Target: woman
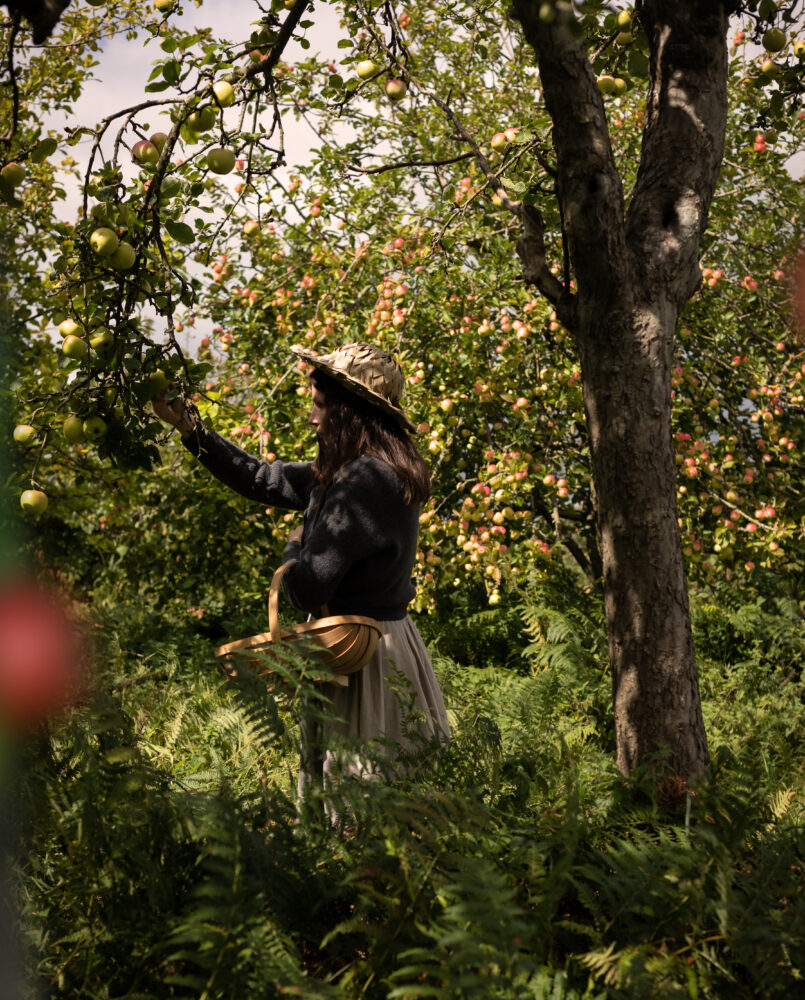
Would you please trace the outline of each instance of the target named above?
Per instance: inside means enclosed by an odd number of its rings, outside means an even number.
[[[383,633],[374,656],[362,670],[348,676],[348,686],[325,685],[338,722],[330,722],[317,732],[311,719],[303,719],[299,793],[317,779],[327,784],[336,773],[363,776],[370,769],[360,755],[339,753],[335,745],[340,737],[380,740],[403,747],[411,745],[410,735],[446,738],[449,731],[443,700],[426,648],[406,610],[415,593],[410,574],[416,557],[419,510],[430,489],[428,469],[408,433],[415,430],[400,406],[405,377],[393,357],[367,344],[348,344],[322,357],[298,348],[293,352],[312,366],[310,423],[318,435],[318,456],[313,463],[262,462],[205,427],[180,400],[169,405],[162,396],[153,402],[156,414],[180,430],[183,443],[218,479],[248,498],[267,505],[305,511],[304,526],[290,533],[282,562],[297,561],[284,575],[283,584],[289,600],[299,609],[314,614],[326,603],[330,614],[357,614],[377,619]]]

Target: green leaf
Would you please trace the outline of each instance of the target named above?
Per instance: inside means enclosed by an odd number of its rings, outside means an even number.
[[[40,163],[55,152],[58,146],[57,139],[49,137],[38,142],[31,154],[30,160],[35,163]]]
[[[185,223],[179,222],[173,222],[169,220],[165,222],[165,227],[172,238],[183,244],[190,244],[194,242],[195,236],[191,227]]]
[[[146,85],[145,90],[147,92],[161,92],[167,90],[170,84],[164,81],[158,81],[160,82],[153,83]]]

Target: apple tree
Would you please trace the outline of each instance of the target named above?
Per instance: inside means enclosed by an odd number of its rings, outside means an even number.
[[[78,220],[39,222],[50,241],[52,273],[26,290],[27,354],[17,397],[22,461],[32,465],[29,488],[42,489],[45,473],[78,520],[93,521],[86,544],[111,566],[142,544],[122,496],[145,492],[136,470],[155,467],[162,430],[149,411],[149,398],[169,383],[243,446],[270,459],[304,448],[300,374],[287,356],[297,340],[324,351],[348,339],[371,340],[399,354],[408,373],[408,402],[434,466],[434,502],[423,514],[419,608],[437,607],[451,588],[477,584],[493,607],[528,572],[567,559],[604,595],[619,764],[624,773],[649,766],[691,781],[707,764],[685,577],[707,588],[725,571],[752,585],[784,564],[795,570],[802,512],[792,483],[800,452],[801,360],[785,329],[786,274],[801,236],[795,208],[801,191],[785,171],[785,153],[799,142],[803,57],[801,3],[643,3],[615,10],[602,3],[431,4],[274,2],[231,41],[182,27],[175,4],[136,19],[134,8],[68,9],[58,33],[101,20],[139,34],[157,58],[143,97],[66,137],[90,145]],[[34,193],[17,199],[13,173],[4,190],[17,235],[33,222]],[[313,56],[306,32],[336,14],[333,51]],[[194,359],[180,342],[200,317],[210,318]],[[8,164],[36,157],[22,131],[9,147]],[[74,489],[82,480],[112,483],[117,496]],[[18,283],[35,271],[19,235]],[[291,123],[309,129],[309,149],[291,145]],[[220,514],[200,496],[196,502],[217,525]],[[277,546],[286,521],[271,511]]]

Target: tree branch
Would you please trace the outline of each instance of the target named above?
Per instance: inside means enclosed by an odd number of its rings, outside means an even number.
[[[727,100],[727,4],[713,0],[698,0],[694,2],[644,0],[640,16],[650,40],[650,80],[640,166],[627,217],[627,241],[633,259],[647,281],[668,288],[676,305],[681,308],[700,283],[698,254],[723,155]]]
[[[544,100],[554,125],[553,136],[557,157],[560,207],[570,256],[579,284],[579,309],[595,300],[597,308],[628,285],[622,187],[611,147],[603,101],[586,53],[584,40],[572,34],[569,22],[570,14],[561,13],[551,25],[539,18],[539,5],[528,0],[514,0],[513,12],[538,60]]]

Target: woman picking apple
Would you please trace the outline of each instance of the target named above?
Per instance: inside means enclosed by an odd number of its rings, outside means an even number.
[[[449,730],[443,700],[425,645],[406,611],[416,592],[410,578],[416,554],[420,504],[429,496],[429,472],[410,435],[415,430],[399,405],[405,383],[402,370],[392,357],[373,346],[353,343],[321,356],[296,347],[294,353],[312,366],[310,385],[312,407],[308,421],[317,434],[318,454],[314,462],[263,462],[202,425],[197,415],[179,400],[168,403],[162,393],[153,403],[157,416],[179,429],[183,443],[217,478],[247,498],[266,505],[304,511],[304,526],[290,533],[282,562],[297,561],[286,571],[283,582],[289,600],[300,610],[314,613],[325,603],[331,615],[352,614],[376,618],[383,632],[376,651],[363,669],[348,676],[348,686],[326,685],[325,692],[332,701],[336,720],[317,732],[311,720],[304,720],[299,781],[300,794],[315,781],[331,784],[337,774],[359,777],[367,772],[366,764],[355,754],[338,754],[334,743],[340,738],[357,738],[407,746],[413,729],[425,737],[447,737]],[[401,678],[414,697],[411,715],[395,690]]]

